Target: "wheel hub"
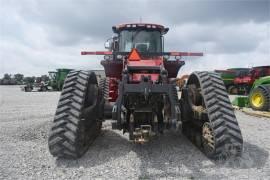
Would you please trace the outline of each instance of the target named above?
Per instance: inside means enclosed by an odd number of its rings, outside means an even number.
[[[258,107],[262,106],[263,102],[263,98],[261,94],[259,93],[254,93],[251,98],[251,101],[254,106],[258,108]]]

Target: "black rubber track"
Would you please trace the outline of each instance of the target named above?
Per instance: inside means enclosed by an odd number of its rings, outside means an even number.
[[[108,101],[109,95],[109,83],[107,78],[100,78],[99,82],[99,86],[102,90],[103,96],[105,101]]]
[[[252,95],[255,91],[259,91],[263,94],[265,102],[264,100],[264,102],[263,106],[259,108],[254,107],[251,102],[251,100],[249,103],[252,108],[252,109],[262,111],[270,111],[270,85],[266,85],[262,84],[264,85],[260,85],[254,89],[252,91],[250,94],[249,99],[250,99]]]
[[[210,158],[215,159],[227,157],[233,155],[237,155],[241,154],[243,143],[241,132],[237,121],[230,101],[224,84],[222,80],[219,75],[215,73],[205,72],[195,72],[191,74],[187,84],[193,84],[196,80],[199,84],[201,89],[201,93],[207,112],[208,122],[210,122],[210,125],[213,130],[215,142],[215,150],[210,152],[206,150],[201,142],[202,128],[194,125],[189,122],[185,123],[186,124],[183,128],[183,133],[187,135],[194,143],[196,145]]]
[[[104,100],[103,116],[103,120],[107,119],[111,119],[112,117],[112,105],[110,104],[109,97],[109,79],[105,77],[106,78],[100,78],[99,82],[99,86],[102,92]]]
[[[60,98],[58,104],[53,123],[49,136],[48,142],[50,153],[54,156],[60,158],[71,158],[73,159],[81,157],[87,150],[89,146],[93,141],[100,131],[101,126],[101,122],[98,120],[98,116],[94,113],[91,115],[85,115],[84,109],[92,109],[96,112],[97,95],[98,89],[95,74],[90,72],[84,71],[72,71],[67,75]]]

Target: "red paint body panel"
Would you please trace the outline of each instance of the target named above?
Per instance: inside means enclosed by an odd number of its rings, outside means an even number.
[[[152,60],[147,60],[133,61],[129,61],[128,59],[127,65],[130,66],[138,66],[136,67],[140,66],[142,67],[145,66],[158,66],[158,67],[162,65],[163,64],[163,60],[161,59],[156,59],[154,60],[150,59]]]
[[[254,83],[255,79],[249,76],[244,76],[246,77],[238,77],[234,79],[234,84],[245,84],[252,85]]]
[[[136,60],[115,60],[101,60],[101,64],[104,68],[106,77],[109,78],[109,102],[115,102],[118,96],[118,81],[121,80],[122,76],[123,69],[125,69],[129,66],[130,67],[140,67],[143,69],[138,71],[130,73],[130,83],[137,83],[141,80],[141,76],[150,76],[151,81],[154,82],[159,79],[159,73],[153,72],[149,73],[147,69],[149,67],[153,67],[158,69],[163,66],[168,72],[168,78],[173,78],[177,77],[178,72],[180,68],[184,65],[184,61],[177,60],[175,61],[164,61],[162,56],[158,56],[158,57],[147,59],[144,58]],[[82,51],[80,55],[113,55],[113,52],[109,51]],[[201,56],[204,54],[202,53],[177,52],[170,52],[170,56]]]
[[[186,62],[182,61],[178,60],[179,61],[164,61],[164,67],[168,72],[168,78],[176,78],[179,70],[185,63]]]
[[[81,55],[112,55],[112,52],[110,51],[83,51],[82,50]]]
[[[132,73],[130,75],[130,79],[131,83],[136,83],[141,81],[142,76],[150,77],[150,79],[152,82],[156,82],[159,78],[159,72],[158,74],[154,73],[150,73],[147,71],[148,67],[155,67],[158,69],[160,69],[161,66],[163,66],[163,61],[162,57],[158,57],[157,59],[144,59],[137,61],[135,61],[128,59],[126,66],[127,68],[138,67],[142,67],[143,70],[138,71],[140,72]]]
[[[122,75],[123,67],[123,63],[122,61],[108,60],[103,60],[102,59],[101,64],[104,68],[106,77],[110,77],[114,78],[121,79]]]
[[[200,53],[186,52],[170,52],[170,55],[173,56],[203,56],[203,53],[199,52]]]
[[[118,96],[118,81],[117,83],[118,79],[116,78],[109,78],[109,102],[115,102]]]
[[[159,78],[159,74],[144,73],[138,73],[140,74],[135,73],[130,76],[130,77],[133,83],[139,82],[141,81],[141,77],[144,76],[148,77],[149,75],[151,79],[151,81],[152,81],[154,82],[158,80]]]

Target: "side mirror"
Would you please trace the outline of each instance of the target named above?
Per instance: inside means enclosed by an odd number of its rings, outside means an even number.
[[[106,41],[104,45],[106,49],[111,49],[112,47],[112,41]]]

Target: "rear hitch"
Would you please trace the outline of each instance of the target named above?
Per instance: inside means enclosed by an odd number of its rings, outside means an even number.
[[[140,128],[136,128],[134,133],[133,134],[134,138],[134,142],[139,144],[143,144],[149,142],[151,136],[154,136],[155,134],[156,133],[152,132],[151,127],[151,125],[141,125]]]

